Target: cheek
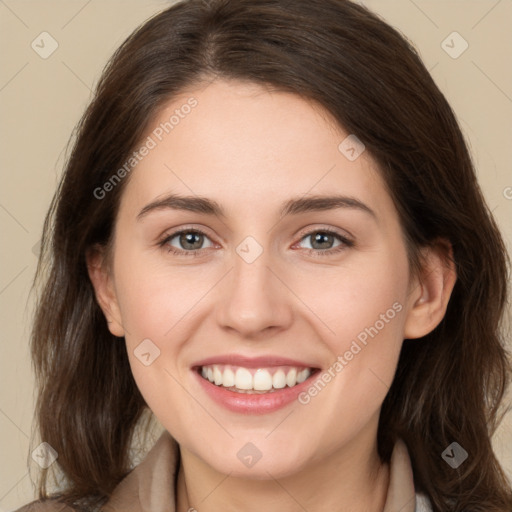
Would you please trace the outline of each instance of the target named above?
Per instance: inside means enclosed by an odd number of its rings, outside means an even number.
[[[197,301],[196,294],[189,292],[184,294],[180,284],[180,279],[172,279],[147,267],[142,266],[139,270],[123,276],[119,271],[119,286],[120,306],[125,332],[126,347],[133,377],[146,403],[160,421],[166,425],[174,425],[174,418],[187,415],[187,405],[183,390],[179,383],[183,381],[184,375],[180,366],[182,348],[189,334],[186,330],[188,320],[193,317],[190,303]],[[170,407],[174,413],[169,416]]]
[[[200,301],[215,281],[214,277],[198,272],[191,272],[190,267],[181,269],[160,264],[156,265],[142,254],[130,254],[128,250],[117,251],[124,256],[115,261],[116,292],[125,333],[126,346],[133,375],[139,389],[148,405],[160,419],[168,411],[169,403],[173,403],[173,408],[179,409],[186,406],[183,390],[178,383],[184,381],[183,348],[197,326],[196,315],[200,310]]]
[[[166,339],[178,323],[185,321],[194,314],[194,308],[211,285],[208,276],[197,272],[191,273],[190,268],[181,268],[167,266],[161,262],[156,265],[155,258],[144,258],[144,254],[131,257],[127,256],[119,259],[116,270],[116,288],[123,324],[130,338],[139,337],[161,340]]]
[[[332,407],[334,424],[335,417],[351,417],[354,422],[363,424],[380,406],[392,382],[403,340],[403,328],[405,320],[405,302],[408,279],[408,265],[405,253],[390,251],[365,260],[360,259],[356,268],[342,268],[327,279],[316,279],[318,285],[306,300],[320,320],[316,322],[325,334],[322,339],[331,354],[331,360],[319,386],[306,390],[302,403],[316,402],[315,406]],[[323,398],[314,398],[321,394]],[[331,391],[324,392],[324,387]]]
[[[354,260],[354,264],[345,266],[341,265],[337,268],[317,269],[311,272],[296,273],[294,280],[295,290],[309,309],[315,313],[319,330],[323,335],[323,340],[336,355],[343,353],[349,349],[352,341],[358,339],[364,343],[365,339],[371,339],[369,332],[376,334],[375,327],[378,331],[381,347],[400,338],[404,315],[399,312],[405,310],[405,300],[408,281],[407,258],[403,255],[389,252],[390,256],[384,253]]]

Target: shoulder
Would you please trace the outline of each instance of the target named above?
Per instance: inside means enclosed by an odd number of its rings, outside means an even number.
[[[65,504],[59,502],[55,499],[50,499],[43,501],[37,500],[30,503],[18,509],[13,512],[74,512],[74,509]]]

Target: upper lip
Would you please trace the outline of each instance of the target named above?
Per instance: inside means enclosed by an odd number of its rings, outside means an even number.
[[[203,359],[193,364],[192,367],[199,367],[217,364],[224,364],[249,368],[260,368],[280,366],[289,366],[309,368],[316,368],[315,366],[303,361],[272,355],[267,355],[256,357],[250,357],[233,354],[227,354],[225,355],[219,355]]]

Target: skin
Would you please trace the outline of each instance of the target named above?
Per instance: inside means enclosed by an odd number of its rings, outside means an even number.
[[[394,375],[403,339],[423,337],[442,321],[456,277],[449,259],[450,249],[441,241],[425,254],[425,267],[419,276],[410,275],[399,217],[375,164],[366,150],[352,163],[337,148],[348,135],[321,108],[297,96],[238,81],[220,80],[186,91],[168,103],[151,122],[146,137],[193,95],[199,104],[134,168],[123,193],[116,223],[110,264],[106,264],[101,250],[88,254],[89,273],[112,334],[125,337],[133,375],[152,412],[180,444],[181,456],[178,483],[177,510],[219,511],[297,511],[299,504],[307,510],[382,511],[389,483],[389,468],[378,458],[376,437],[380,408]],[[255,416],[231,412],[211,400],[200,387],[190,367],[203,358],[231,352],[251,357],[270,354],[299,359],[324,370],[349,349],[351,342],[397,302],[403,307],[308,405],[295,402],[275,412]],[[331,195],[333,191],[359,200],[372,208],[376,217],[355,208],[341,208],[280,217],[281,204],[290,199],[314,195]],[[226,217],[166,208],[151,211],[138,220],[137,215],[145,206],[171,192],[214,199],[226,210]],[[193,227],[206,233],[200,254],[193,256],[172,254],[170,247],[186,250],[177,236],[162,247],[158,242],[179,229]],[[311,252],[322,253],[310,235],[330,227],[355,243],[338,252],[316,257]],[[235,250],[246,236],[252,236],[264,251],[253,263],[246,263]],[[148,337],[160,350],[160,356],[146,367],[133,354],[137,346]],[[257,446],[263,457],[250,469],[240,462],[236,454],[248,441]],[[335,236],[322,247],[336,249],[341,243]]]

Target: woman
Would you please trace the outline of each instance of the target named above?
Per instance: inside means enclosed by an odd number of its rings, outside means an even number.
[[[37,417],[48,466],[66,478],[59,491],[48,494],[47,470],[42,472],[39,499],[21,510],[190,511],[244,510],[459,511],[510,511],[512,490],[490,446],[511,369],[499,327],[507,297],[508,260],[503,241],[479,189],[468,150],[453,113],[412,47],[392,28],[357,3],[339,0],[210,0],[188,0],[175,5],[145,23],[116,51],[79,126],[75,144],[45,225],[39,276],[44,282],[33,331],[32,348],[39,386]],[[145,419],[154,415],[165,430],[145,459],[132,470],[131,450]]]

